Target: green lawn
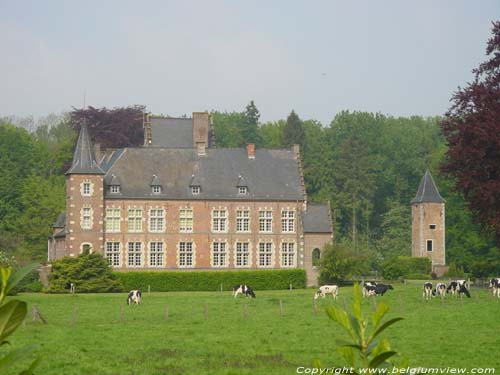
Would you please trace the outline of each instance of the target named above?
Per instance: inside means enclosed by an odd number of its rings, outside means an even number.
[[[313,359],[319,358],[325,366],[340,366],[345,365],[335,349],[334,340],[345,337],[341,329],[327,317],[322,307],[334,302],[329,297],[318,302],[318,315],[314,314],[312,299],[315,290],[305,290],[256,292],[257,298],[253,300],[242,298],[234,299],[229,292],[144,293],[142,306],[125,306],[126,294],[53,295],[35,294],[22,294],[16,297],[28,302],[30,314],[26,324],[13,335],[11,343],[15,346],[38,342],[43,359],[37,374],[272,374],[295,374],[297,366],[310,366]],[[386,331],[392,347],[409,358],[411,367],[491,367],[500,369],[500,299],[495,299],[485,290],[472,290],[472,298],[461,301],[447,298],[443,304],[437,299],[427,302],[422,301],[420,285],[396,285],[395,290],[375,299],[387,301],[391,307],[389,317],[401,316],[406,318]],[[340,297],[336,303],[349,305],[352,298],[352,287],[340,288]],[[49,323],[32,322],[31,312],[34,303]],[[374,299],[364,299],[364,311],[372,311]],[[72,325],[75,306],[78,310],[77,324]],[[283,317],[280,318],[279,300],[283,300]],[[246,303],[248,317],[243,319],[243,308]],[[168,320],[164,317],[167,304],[169,312]],[[205,306],[208,306],[208,320],[205,319]]]

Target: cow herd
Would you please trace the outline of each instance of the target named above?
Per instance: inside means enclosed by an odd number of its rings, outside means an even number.
[[[467,280],[453,280],[447,285],[443,282],[438,282],[435,286],[430,282],[425,282],[423,286],[423,292],[422,296],[424,300],[429,300],[434,297],[444,298],[448,293],[456,297],[464,295],[469,298],[471,297]],[[393,286],[389,284],[384,284],[373,281],[363,281],[360,283],[363,297],[370,297],[379,295],[383,296],[388,290],[394,290]],[[314,296],[315,301],[320,297],[324,298],[329,294],[333,299],[337,299],[339,291],[339,285],[323,285],[319,287]],[[251,287],[245,284],[239,284],[232,288],[234,299],[240,294],[250,298],[256,298],[255,293]],[[140,290],[131,290],[128,295],[127,300],[128,305],[141,303],[142,295]],[[489,288],[491,289],[493,296],[500,298],[500,277],[492,278],[489,282]]]

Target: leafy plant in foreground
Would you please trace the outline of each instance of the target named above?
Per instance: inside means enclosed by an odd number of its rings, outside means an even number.
[[[4,302],[5,298],[15,285],[35,267],[31,265],[18,270],[12,275],[12,267],[0,267],[0,348],[9,343],[6,339],[21,325],[27,313],[27,306],[26,302],[13,299],[6,303]],[[9,351],[7,354],[3,355],[3,351],[0,355],[0,373],[3,374],[7,368],[15,364],[24,359],[33,352],[36,347],[34,344]],[[40,356],[30,364],[29,368],[19,373],[22,375],[31,375],[40,361]]]
[[[357,370],[361,368],[371,368],[386,367],[392,364],[387,361],[398,352],[391,350],[388,339],[383,338],[379,340],[379,335],[390,326],[404,318],[399,317],[388,320],[384,322],[382,320],[389,310],[389,306],[383,302],[378,303],[376,310],[367,317],[361,312],[361,293],[359,284],[354,284],[354,301],[351,313],[337,306],[330,306],[326,308],[326,312],[329,317],[340,325],[348,334],[352,341],[349,342],[340,340],[336,341],[337,349],[351,367],[354,374],[358,374]],[[406,367],[408,363],[401,363],[396,367]],[[320,368],[321,364],[315,360],[315,366]]]

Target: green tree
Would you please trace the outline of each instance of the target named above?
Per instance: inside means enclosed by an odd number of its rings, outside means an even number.
[[[382,254],[384,258],[388,258],[401,255],[404,256],[411,256],[411,210],[408,204],[404,205],[396,201],[389,202],[389,210],[383,214],[382,225],[382,236],[377,243],[377,248]]]
[[[304,126],[302,121],[296,113],[292,110],[286,121],[286,124],[283,129],[283,144],[285,147],[289,147],[294,144],[298,144],[302,147],[304,146],[305,136]]]
[[[245,119],[244,113],[234,112],[221,112],[213,111],[211,114],[212,116],[216,138],[216,146],[222,148],[232,148],[245,146],[241,132]]]
[[[261,146],[261,140],[259,132],[259,122],[260,114],[253,100],[247,105],[244,114],[244,120],[241,126],[241,133],[242,139],[245,144],[252,143],[257,146]]]
[[[346,244],[339,243],[327,244],[323,249],[320,264],[320,281],[323,283],[333,282],[367,274],[369,270],[369,258],[367,255],[356,252],[351,247]]]
[[[285,124],[285,120],[279,120],[275,122],[269,122],[264,124],[260,126],[259,130],[260,136],[262,143],[262,147],[267,148],[282,148],[283,146],[282,135]]]

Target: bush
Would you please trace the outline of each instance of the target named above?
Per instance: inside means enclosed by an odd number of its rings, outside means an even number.
[[[324,247],[322,253],[322,257],[320,261],[320,272],[319,281],[321,284],[330,283],[337,283],[341,280],[367,274],[369,270],[368,266],[369,260],[368,256],[362,253],[356,252],[349,246],[347,244],[337,243],[329,244]]]
[[[429,274],[416,273],[412,273],[410,274],[404,275],[405,280],[406,279],[413,280],[427,280],[433,276],[427,275]]]
[[[15,287],[11,290],[10,295],[16,295],[17,293],[24,292],[32,293],[35,292],[41,292],[44,288],[43,284],[39,281],[39,274],[37,270],[33,270],[25,276]]]
[[[471,271],[473,278],[479,278],[483,279],[491,277],[497,277],[500,273],[500,261],[479,261],[472,264]]]
[[[399,256],[388,259],[382,263],[382,274],[385,279],[392,280],[403,278],[410,278],[409,275],[415,274],[426,275],[425,278],[429,278],[432,265],[430,260],[426,257],[417,257]]]
[[[118,292],[122,290],[120,282],[112,272],[106,260],[100,254],[94,253],[93,254],[85,253],[77,257],[65,257],[52,263],[52,271],[49,277],[49,284],[48,293],[68,293],[70,284],[74,282],[76,292],[81,293],[108,292]]]
[[[114,273],[123,286],[124,290],[140,289],[144,291],[150,286],[151,290],[156,292],[177,291],[219,291],[222,283],[223,290],[231,290],[234,285],[241,284],[248,284],[255,290],[271,290],[288,289],[291,283],[294,288],[304,288],[306,284],[306,274],[304,269],[292,269],[290,270],[251,270],[229,271],[208,271],[202,272],[192,271],[138,272],[118,272]]]
[[[444,275],[445,277],[454,278],[461,278],[465,277],[465,273],[463,267],[459,266],[458,267],[455,263],[451,263],[448,270]]]

